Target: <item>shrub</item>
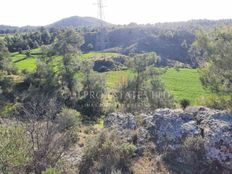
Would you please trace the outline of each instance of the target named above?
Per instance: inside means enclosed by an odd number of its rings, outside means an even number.
[[[211,96],[209,97],[202,97],[197,100],[198,105],[201,105],[206,106],[210,108],[221,110],[228,110],[232,111],[232,98],[227,97],[223,96]]]
[[[131,161],[136,149],[134,145],[122,141],[121,137],[114,132],[108,132],[108,130],[105,130],[94,140],[89,144],[86,147],[84,154],[83,159],[80,165],[80,173],[90,174],[91,173],[99,173],[110,174],[118,170],[121,170],[121,173],[130,173],[130,169]]]
[[[45,171],[41,173],[43,174],[58,174],[57,170],[54,168],[49,168]]]
[[[180,104],[183,110],[184,108],[184,110],[189,106],[190,106],[191,103],[190,100],[186,99],[182,99],[180,102]]]
[[[59,128],[60,131],[71,130],[69,129],[73,128],[81,123],[81,118],[80,113],[73,109],[64,108],[61,112],[58,118]]]
[[[25,53],[25,54],[27,57],[31,57],[31,53],[30,50],[27,50]]]
[[[171,171],[175,173],[184,173],[188,174],[197,173],[203,173],[209,169],[209,164],[205,158],[206,154],[204,146],[204,141],[202,137],[187,137],[184,141],[182,145],[178,148],[174,150],[169,151],[165,154],[164,159],[165,162],[170,171]]]
[[[27,135],[25,130],[24,127],[15,125],[0,125],[0,173],[25,173],[25,167],[30,160],[30,158],[28,154],[28,150],[29,144]]]

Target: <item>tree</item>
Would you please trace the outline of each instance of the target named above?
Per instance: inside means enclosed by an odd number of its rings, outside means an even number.
[[[139,111],[151,109],[156,109],[162,107],[173,107],[173,97],[166,91],[164,86],[159,77],[164,71],[159,70],[154,67],[155,61],[156,63],[157,57],[155,53],[151,53],[147,54],[136,55],[129,59],[128,65],[133,72],[133,77],[122,83],[119,89],[119,95],[117,96],[118,100],[123,106],[126,111]]]
[[[68,29],[61,32],[59,33],[55,41],[53,49],[56,50],[57,54],[61,55],[65,57],[69,54],[74,54],[80,52],[80,48],[81,46],[84,42],[83,36],[77,32],[73,29]]]
[[[10,54],[7,47],[6,46],[5,42],[4,41],[0,39],[0,71],[5,71],[9,72],[13,70],[13,64],[10,59]]]
[[[122,83],[119,89],[117,97],[118,100],[123,106],[127,111],[138,111],[150,109],[154,109],[162,107],[173,107],[173,98],[166,91],[162,82],[161,82],[159,77],[162,72],[156,69],[155,69],[154,65],[157,59],[156,54],[152,53],[146,54],[136,55],[130,58],[128,62],[129,67],[133,73],[133,77],[128,79]]]
[[[197,39],[194,45],[202,50],[204,53],[205,62],[202,66],[202,73],[201,80],[204,86],[211,89],[213,91],[220,93],[232,94],[232,27],[228,26],[225,26],[208,32],[204,32],[202,31],[197,33]]]
[[[83,75],[83,78],[81,82],[82,86],[81,94],[79,104],[80,109],[84,115],[91,116],[99,116],[102,112],[102,99],[104,92],[104,87],[105,81],[104,77],[100,74],[95,73],[93,70],[93,65],[92,63],[88,61],[83,61],[81,71]]]
[[[49,32],[48,33],[48,29],[47,31],[44,27],[41,27],[40,31],[41,33],[41,40],[43,44],[47,45],[51,43],[51,36]]]
[[[49,94],[52,97],[58,95],[60,100],[62,100],[63,104],[69,107],[75,108],[77,98],[78,86],[76,75],[80,68],[79,54],[80,50],[80,45],[83,43],[82,36],[73,29],[69,29],[63,31],[59,33],[55,42],[51,47],[51,48],[47,46],[42,48],[42,54],[43,52],[42,58],[38,60],[37,64],[37,68],[34,73],[29,75],[26,81],[29,84],[31,84],[29,90],[33,93]],[[54,56],[53,58],[54,53],[61,55],[63,57],[59,64],[54,64]]]
[[[152,69],[151,68],[153,64],[153,67],[157,59],[157,55],[154,53],[150,53],[148,54],[144,54],[136,55],[129,60],[128,63],[129,68],[133,71],[135,75],[134,79],[135,93],[135,103],[137,103],[139,99],[139,93],[142,89],[142,86],[147,79],[151,76],[153,75]]]
[[[27,149],[27,153],[30,158],[27,162],[25,167],[26,173],[31,173],[40,174],[47,169],[56,167],[58,163],[62,158],[64,153],[74,144],[77,142],[77,126],[79,121],[79,117],[78,113],[72,110],[68,110],[66,109],[62,110],[56,98],[48,98],[45,96],[33,96],[31,101],[26,101],[22,104],[16,107],[14,116],[19,120],[23,121],[26,131],[25,135],[28,135],[27,139],[26,139],[29,144],[26,149]]]
[[[13,85],[12,80],[8,75],[14,71],[14,67],[13,64],[10,59],[10,55],[8,50],[6,46],[4,41],[0,39],[0,97],[6,99],[6,98],[8,99],[10,98],[9,95],[11,93]],[[12,100],[12,96],[11,94],[11,98]]]
[[[37,60],[37,67],[35,72],[31,74],[27,74],[26,78],[25,83],[30,84],[30,86],[29,91],[26,92],[32,94],[33,92],[34,94],[36,89],[38,93],[49,93],[55,95],[60,87],[59,80],[58,82],[58,77],[55,71],[54,72],[54,67],[51,63],[51,58],[42,58]],[[31,93],[30,92],[31,90]]]
[[[63,56],[63,66],[60,67],[59,74],[60,72],[59,77],[62,84],[62,88],[65,89],[67,98],[66,99],[66,104],[67,104],[71,107],[75,107],[77,93],[78,83],[77,85],[77,80],[75,76],[76,74],[80,69],[80,63],[79,58],[80,52],[80,48],[84,41],[83,37],[77,32],[73,29],[68,29],[61,32],[59,33],[53,46],[53,50],[58,54]]]

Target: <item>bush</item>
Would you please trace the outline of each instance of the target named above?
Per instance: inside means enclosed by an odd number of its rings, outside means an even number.
[[[122,141],[121,137],[114,132],[108,132],[108,130],[105,130],[94,140],[90,142],[90,144],[86,146],[82,161],[80,165],[80,173],[90,174],[91,173],[99,173],[110,174],[118,170],[121,170],[121,174],[126,173],[126,174],[130,173],[130,167],[133,155],[134,155],[136,149],[134,145]]]
[[[73,109],[64,108],[61,112],[59,116],[57,122],[58,120],[59,126],[59,130],[62,131],[70,130],[70,129],[75,127],[81,123],[81,117],[80,113]]]
[[[227,97],[223,96],[211,96],[209,97],[202,97],[197,100],[198,105],[201,105],[206,106],[213,109],[224,110],[228,110],[232,111],[232,98]]]
[[[180,102],[180,104],[183,110],[184,108],[184,110],[189,106],[190,106],[191,103],[190,100],[186,99],[182,99]]]
[[[26,131],[23,126],[11,125],[0,125],[0,173],[25,173],[25,167],[30,160],[30,156],[28,154],[28,150],[29,144],[27,135]]]
[[[210,170],[209,169],[209,164],[206,159],[206,154],[204,146],[204,141],[202,137],[187,137],[184,141],[181,147],[178,148],[174,150],[168,151],[165,155],[164,160],[169,170],[175,173],[184,173],[188,174],[199,173],[207,173],[206,171]]]
[[[43,174],[58,174],[57,170],[54,168],[49,168],[45,171],[41,173]]]
[[[31,53],[30,50],[27,50],[25,53],[25,54],[27,57],[31,57]]]

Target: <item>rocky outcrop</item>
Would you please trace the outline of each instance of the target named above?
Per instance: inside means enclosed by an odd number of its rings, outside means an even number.
[[[130,114],[113,113],[108,115],[105,120],[105,127],[109,128],[113,126],[121,128],[118,130],[122,131],[126,129],[137,129],[138,134],[139,146],[149,139],[149,140],[154,142],[159,153],[161,153],[168,149],[176,149],[180,147],[183,143],[186,137],[192,137],[199,136],[203,137],[206,154],[206,158],[211,161],[217,161],[222,166],[232,172],[232,113],[224,111],[211,110],[205,107],[190,107],[192,108],[187,108],[185,112],[178,110],[164,109],[160,109],[156,110],[153,114],[144,114],[141,116],[143,120],[143,125],[139,127],[136,121],[136,117]]]
[[[104,127],[107,128],[116,126],[117,127],[123,129],[136,129],[137,127],[136,120],[135,122],[135,117],[131,114],[124,114],[126,115],[119,113],[112,113],[110,114],[105,118],[104,123]]]
[[[146,128],[148,129],[152,139],[156,143],[157,147],[158,150],[162,152],[168,148],[174,149],[181,145],[183,141],[184,138],[190,136],[200,135],[200,131],[197,126],[197,122],[194,118],[193,114],[187,113],[183,113],[177,110],[161,109],[155,112],[146,123]]]

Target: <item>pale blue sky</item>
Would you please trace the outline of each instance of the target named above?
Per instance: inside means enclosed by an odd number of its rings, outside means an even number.
[[[146,24],[147,23],[167,22],[178,21],[184,21],[192,19],[225,19],[232,18],[232,0],[103,0],[106,6],[104,10],[105,18],[106,21],[116,24],[126,24],[133,22]],[[98,0],[1,0],[0,5],[0,24],[21,26],[28,25],[46,25],[66,17],[75,16],[88,16],[97,17],[97,8],[94,4]]]

